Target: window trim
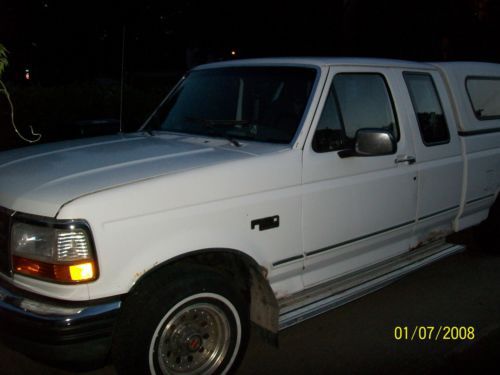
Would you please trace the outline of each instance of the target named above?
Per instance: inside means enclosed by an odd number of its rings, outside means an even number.
[[[311,147],[315,153],[322,154],[326,153],[337,152],[344,150],[346,148],[341,149],[337,149],[324,151],[317,151],[314,146],[314,139],[316,135],[317,130],[317,126],[320,122],[327,102],[328,101],[328,97],[331,93],[338,113],[337,114],[341,129],[340,129],[344,138],[348,138],[345,131],[344,120],[340,107],[339,101],[336,92],[333,87],[333,76],[330,86],[327,91],[327,96],[326,98],[315,128],[311,144]]]
[[[340,75],[373,75],[380,76],[384,83],[389,99],[393,115],[394,115],[395,127],[397,130],[397,137],[395,137],[396,146],[398,144],[401,138],[401,130],[399,124],[398,113],[396,109],[394,98],[390,86],[386,77],[382,72],[365,72],[347,71],[345,72],[339,72],[334,74],[330,82],[326,95],[332,92],[338,111],[338,115],[343,135],[346,139],[351,139],[346,134],[344,120],[344,116],[341,109],[338,97],[337,91],[334,84],[335,78]],[[318,125],[326,105],[327,101],[325,97],[325,101],[320,113],[312,139],[313,141],[316,134]],[[339,149],[328,151],[319,152],[314,149],[313,142],[311,142],[311,147],[315,153],[322,154],[338,152],[346,149]]]
[[[449,144],[451,141],[451,135],[447,117],[443,107],[441,98],[437,89],[434,79],[430,73],[409,71],[403,71],[403,78],[405,82],[406,88],[409,95],[413,110],[420,134],[420,138],[423,144],[427,147],[431,147],[441,145]],[[446,129],[448,136],[447,140],[443,141],[435,142],[427,142],[423,136],[421,124],[414,104],[414,96],[408,85],[407,76],[424,76],[429,77],[432,85],[436,94],[443,116],[445,120]]]
[[[472,111],[476,119],[479,121],[497,120],[500,119],[500,113],[499,115],[491,116],[478,116],[476,109],[475,109],[473,101],[468,88],[467,84],[469,80],[489,80],[500,81],[500,77],[490,76],[478,76],[473,75],[469,76],[466,76],[464,81],[465,87],[466,92],[470,102]]]

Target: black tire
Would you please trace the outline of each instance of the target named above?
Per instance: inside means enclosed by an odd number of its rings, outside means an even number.
[[[236,368],[247,346],[249,329],[248,306],[241,292],[233,288],[231,281],[219,274],[197,266],[179,268],[171,267],[162,270],[143,281],[126,299],[116,326],[113,342],[113,361],[118,374],[224,374]]]

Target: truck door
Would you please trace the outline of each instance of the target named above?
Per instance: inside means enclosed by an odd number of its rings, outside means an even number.
[[[463,161],[457,132],[450,132],[449,127],[456,129],[452,109],[444,85],[437,72],[405,71],[403,76],[407,89],[406,96],[413,129],[418,173],[418,193],[417,222],[412,247],[421,246],[444,237],[448,233],[452,232],[452,223],[458,212],[462,185]]]
[[[328,82],[315,120],[304,149],[303,172],[303,243],[305,258],[304,284],[308,286],[358,270],[407,251],[415,223],[417,192],[415,154],[407,116],[399,116],[400,108],[398,97],[401,93],[401,81],[398,88],[394,83],[399,72],[390,68],[350,67],[330,68]],[[379,156],[355,156],[342,158],[338,151],[352,148],[356,131],[362,128],[378,128],[390,131],[398,144],[395,154]]]

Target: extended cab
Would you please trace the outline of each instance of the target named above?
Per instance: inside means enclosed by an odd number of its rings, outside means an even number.
[[[225,372],[237,365],[247,341],[250,320],[272,336],[284,328],[363,295],[419,267],[463,249],[461,245],[446,242],[447,235],[482,222],[493,232],[499,228],[500,152],[500,65],[481,63],[418,63],[394,60],[305,58],[244,60],[199,66],[184,77],[137,133],[42,145],[0,153],[0,332],[7,342],[40,357],[76,362],[112,356],[119,372],[164,374]]]

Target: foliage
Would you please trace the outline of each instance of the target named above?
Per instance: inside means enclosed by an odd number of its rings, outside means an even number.
[[[24,137],[20,132],[16,125],[14,117],[14,105],[9,92],[7,88],[1,79],[1,75],[8,64],[7,55],[7,50],[4,45],[0,43],[0,92],[2,92],[7,100],[10,114],[10,121],[12,125],[15,132],[19,138],[28,143],[34,143],[38,142],[41,138],[41,134],[35,133],[32,126],[29,126],[31,131],[31,135],[35,137],[35,139],[29,139]]]
[[[118,82],[99,83],[95,82],[79,83],[57,86],[47,87],[36,84],[18,83],[10,86],[8,91],[1,77],[8,64],[8,51],[4,45],[0,43],[0,101],[6,100],[6,111],[0,110],[0,125],[7,122],[2,120],[8,118],[14,131],[4,126],[0,127],[0,150],[22,146],[23,142],[28,143],[34,143],[40,141],[41,135],[34,132],[31,123],[44,134],[44,142],[55,141],[74,137],[75,125],[78,121],[97,119],[118,119],[120,115],[120,86]],[[165,83],[154,85],[147,83],[144,88],[126,86],[124,94],[124,131],[133,131],[138,128],[156,106],[168,90],[170,85]],[[23,129],[31,129],[31,139],[25,138],[20,132],[16,123]],[[16,115],[14,120],[14,106],[15,102]]]
[[[7,55],[8,51],[3,44],[0,43],[0,80],[4,70],[5,70],[8,64],[8,62]]]
[[[81,82],[57,86],[47,86],[19,83],[10,87],[12,99],[16,104],[16,121],[21,128],[26,128],[32,123],[44,136],[42,142],[51,142],[75,137],[75,126],[78,121],[98,119],[119,119],[120,107],[120,82],[103,83],[91,82]],[[172,84],[165,84],[165,86],[146,85],[142,88],[125,85],[124,98],[123,131],[136,131],[169,90]],[[0,126],[0,149],[12,148],[22,146],[21,141],[9,140],[8,128]]]
[[[38,85],[19,85],[11,87],[11,93],[18,110],[18,121],[21,126],[32,123],[39,129],[48,130],[61,130],[77,121],[93,119],[118,119],[120,110],[120,83],[102,84],[88,82],[46,87]],[[159,94],[155,92],[133,88],[126,87],[124,94],[124,109],[125,130],[132,131],[137,129],[159,102],[165,93],[163,89]]]

